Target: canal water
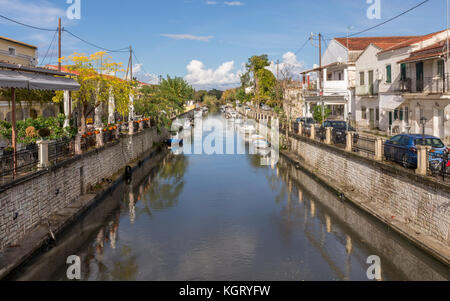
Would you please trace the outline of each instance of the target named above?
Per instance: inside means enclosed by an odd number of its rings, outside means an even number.
[[[371,217],[345,203],[283,158],[275,165],[262,167],[260,155],[185,155],[175,151],[166,155],[159,164],[144,164],[131,181],[123,184],[44,252],[14,274],[14,280],[66,280],[67,257],[73,255],[80,256],[82,280],[171,280],[184,281],[207,280],[286,280],[292,281],[315,280],[350,280],[367,281],[368,258],[373,255],[380,257],[382,280],[450,280],[448,269],[414,247]],[[205,118],[223,122],[228,136],[233,135],[237,145],[248,143],[234,130],[234,125],[217,114]],[[188,141],[184,147],[191,147]]]

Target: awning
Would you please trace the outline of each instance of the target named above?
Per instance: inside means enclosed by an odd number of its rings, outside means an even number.
[[[397,95],[380,95],[379,102],[379,104],[380,108],[386,111],[392,111],[399,108],[405,101],[406,100],[402,97]]]
[[[79,90],[80,86],[75,80],[69,78],[63,77],[56,77],[49,75],[35,73],[16,71],[4,70],[0,70],[0,88],[13,88],[34,90],[67,91],[75,91]]]

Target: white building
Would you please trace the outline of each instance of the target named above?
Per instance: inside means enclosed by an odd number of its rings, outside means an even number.
[[[318,83],[311,85],[305,85],[304,94],[306,104],[305,115],[312,116],[313,107],[320,104],[322,102],[331,109],[332,113],[329,119],[341,119],[354,118],[356,111],[355,93],[356,81],[356,62],[360,56],[370,44],[395,43],[402,42],[412,37],[364,37],[360,38],[335,38],[329,44],[322,57],[322,68],[317,68],[303,72],[304,80],[313,73],[320,73],[323,85],[321,98]]]
[[[447,69],[450,67],[445,61],[447,31],[442,31],[423,36],[409,37],[403,41],[388,40],[384,43],[371,43],[359,57],[356,62],[357,83],[356,88],[356,121],[358,126],[363,127],[378,128],[391,134],[400,133],[422,133],[421,119],[426,117],[426,133],[438,137],[450,143],[450,101],[448,91],[450,87]],[[392,37],[393,40],[401,37]]]

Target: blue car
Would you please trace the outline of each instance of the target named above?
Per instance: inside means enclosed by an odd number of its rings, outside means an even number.
[[[425,135],[425,143],[423,143],[423,136],[420,134],[400,134],[385,142],[384,151],[385,156],[387,160],[395,161],[401,163],[403,167],[408,168],[417,168],[417,145],[423,145],[430,146],[434,152],[443,152],[446,148],[445,144],[439,138],[432,136]]]

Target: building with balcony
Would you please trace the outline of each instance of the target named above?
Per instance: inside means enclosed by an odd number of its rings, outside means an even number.
[[[36,66],[38,61],[37,55],[38,51],[38,47],[12,39],[0,36],[0,70],[8,70],[12,68],[21,69],[25,72],[29,69],[36,70]],[[47,117],[56,116],[59,111],[58,107],[51,103],[42,105],[38,102],[31,101],[28,99],[22,99],[18,98],[18,106],[16,109],[16,120],[23,120],[29,118],[34,118],[40,115]],[[11,105],[6,96],[0,96],[0,120],[5,120],[10,122],[12,120],[11,111]]]
[[[357,81],[356,86],[356,113],[355,118],[358,127],[368,128],[377,128],[390,134],[405,133],[422,133],[421,119],[426,118],[426,134],[437,136],[450,143],[450,111],[448,107],[450,79],[446,70],[449,66],[446,61],[447,52],[446,47],[447,31],[442,31],[422,36],[404,37],[386,37],[384,42],[375,42],[369,45],[359,57],[356,62]]]
[[[314,73],[316,73],[317,78],[315,86],[317,91],[312,90],[308,84],[304,90],[305,105],[305,114],[311,117],[314,106],[319,105],[323,102],[333,112],[329,119],[350,119],[354,122],[357,110],[356,99],[357,89],[359,96],[375,94],[374,85],[359,85],[360,73],[358,73],[356,63],[363,53],[366,52],[369,45],[375,45],[380,49],[375,49],[371,48],[370,51],[376,53],[383,49],[411,39],[416,37],[362,37],[360,38],[336,38],[331,41],[324,53],[322,60],[323,68],[317,68],[303,72],[304,79]],[[368,70],[364,78],[367,76],[367,82],[375,82],[376,74],[372,71]],[[320,95],[318,80],[322,80],[322,95]],[[376,109],[372,114],[376,120]],[[373,58],[369,53],[365,56]]]

